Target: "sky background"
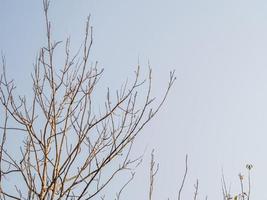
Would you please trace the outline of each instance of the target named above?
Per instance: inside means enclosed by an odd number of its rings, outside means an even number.
[[[102,87],[113,86],[115,91],[127,77],[132,77],[138,63],[141,64],[143,72],[147,72],[148,60],[153,68],[153,95],[161,97],[167,85],[169,71],[175,68],[177,80],[165,104],[157,117],[149,124],[138,138],[135,148],[136,155],[146,150],[143,164],[138,168],[135,181],[126,189],[124,199],[147,199],[148,192],[149,162],[150,151],[155,147],[155,156],[160,165],[155,184],[154,199],[176,199],[184,168],[184,155],[189,154],[189,171],[183,194],[184,199],[193,198],[194,182],[199,178],[199,196],[202,200],[207,194],[210,199],[221,199],[221,178],[223,170],[228,183],[232,183],[232,191],[238,191],[239,187],[238,173],[246,173],[245,165],[249,163],[253,164],[252,179],[252,199],[266,199],[267,157],[267,56],[267,2],[262,0],[223,0],[189,0],[185,1],[177,0],[112,0],[52,0],[50,14],[52,21],[53,36],[55,40],[63,40],[70,35],[74,51],[81,44],[87,15],[91,13],[91,24],[94,28],[94,43],[91,60],[98,61],[105,71]],[[31,89],[30,75],[39,47],[45,43],[44,22],[41,0],[0,0],[0,49],[6,57],[8,75],[16,80],[19,92],[26,93]]]

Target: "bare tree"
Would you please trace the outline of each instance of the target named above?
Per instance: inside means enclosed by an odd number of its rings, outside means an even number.
[[[64,66],[60,67],[55,64],[56,57],[54,53],[62,43],[53,40],[51,32],[51,25],[48,14],[50,0],[43,0],[47,44],[41,48],[32,73],[32,96],[18,96],[15,91],[16,87],[14,81],[7,78],[5,58],[2,57],[2,72],[0,80],[0,100],[3,112],[1,116],[0,181],[0,199],[91,199],[99,195],[107,187],[117,174],[123,171],[128,171],[134,176],[132,170],[139,163],[140,158],[132,159],[130,153],[136,137],[147,123],[154,117],[164,102],[175,79],[174,72],[170,72],[170,79],[165,94],[157,106],[151,96],[151,71],[150,67],[147,80],[140,80],[140,66],[136,68],[134,81],[130,84],[126,83],[112,95],[108,88],[105,101],[101,110],[97,113],[94,104],[96,87],[103,73],[103,69],[99,69],[97,64],[90,66],[89,61],[92,44],[92,30],[89,17],[86,23],[85,36],[81,49],[73,55],[70,50],[70,39],[66,40],[64,48],[65,52]],[[19,148],[15,146],[10,147],[10,140],[17,135],[24,139]],[[140,95],[138,91],[147,85],[146,96]],[[14,177],[18,177],[22,180],[15,185],[10,181]]]

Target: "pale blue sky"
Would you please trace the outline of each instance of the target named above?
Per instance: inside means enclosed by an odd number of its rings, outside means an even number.
[[[149,151],[155,147],[156,158],[160,165],[155,187],[155,200],[171,198],[175,199],[183,172],[185,154],[189,153],[189,177],[183,194],[186,200],[193,197],[193,183],[198,177],[200,185],[200,196],[202,200],[206,194],[212,199],[221,199],[221,169],[223,168],[228,181],[232,181],[232,189],[238,188],[238,173],[246,170],[244,165],[251,162],[254,166],[252,173],[253,184],[252,195],[254,199],[267,199],[266,189],[267,167],[267,64],[267,2],[262,0],[223,0],[189,0],[185,1],[177,0],[137,0],[133,1],[127,0],[53,0],[50,12],[53,23],[54,39],[61,40],[70,35],[74,48],[78,48],[83,33],[86,16],[91,13],[91,21],[94,28],[94,43],[92,60],[97,61],[106,69],[102,87],[113,85],[117,88],[127,77],[131,77],[139,60],[145,72],[149,59],[154,73],[154,94],[160,96],[166,86],[169,70],[176,69],[177,81],[165,105],[159,114],[139,137],[137,142],[138,152],[147,151],[143,165],[139,169],[135,181],[127,190],[129,195],[124,199],[145,199],[148,189],[147,180],[141,180],[148,175]],[[0,50],[6,55],[8,74],[17,81],[20,91],[30,86],[29,77],[38,48],[44,43],[44,25],[41,0],[0,0]]]

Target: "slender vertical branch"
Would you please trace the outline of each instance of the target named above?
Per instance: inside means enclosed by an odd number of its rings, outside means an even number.
[[[240,193],[241,197],[242,198],[240,199],[245,200],[244,186],[243,183],[244,176],[240,173],[239,176],[241,191],[241,195]]]
[[[199,187],[199,182],[197,178],[196,183],[194,186],[195,190],[194,194],[194,198],[192,199],[197,200],[198,191]]]
[[[246,167],[248,171],[248,189],[247,200],[250,200],[251,186],[251,170],[253,167],[253,165],[251,164],[247,164]]]
[[[181,185],[179,189],[178,196],[178,200],[181,200],[181,195],[185,182],[188,170],[188,155],[186,155],[185,162],[185,169]]]
[[[154,152],[154,150],[152,150],[151,155],[150,170],[150,180],[149,195],[149,200],[152,200],[152,196],[154,187],[154,180],[157,173],[159,169],[159,164],[156,165],[156,169],[155,167]]]

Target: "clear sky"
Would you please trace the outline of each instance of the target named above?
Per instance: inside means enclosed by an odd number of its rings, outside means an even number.
[[[199,179],[199,194],[202,199],[207,195],[212,199],[221,199],[221,174],[223,169],[228,182],[231,182],[234,192],[238,187],[238,172],[246,172],[245,167],[247,163],[253,164],[252,179],[252,199],[267,199],[266,186],[267,170],[267,55],[267,1],[259,0],[250,1],[246,0],[186,0],[112,0],[52,0],[50,13],[53,24],[54,39],[63,40],[70,35],[73,47],[78,48],[82,39],[86,16],[91,13],[91,23],[94,28],[94,43],[92,61],[98,61],[105,70],[103,84],[117,88],[127,77],[131,77],[139,59],[145,73],[149,61],[153,69],[154,92],[155,96],[161,96],[167,84],[169,70],[176,69],[177,80],[165,105],[159,114],[138,138],[136,149],[138,153],[147,149],[143,165],[139,169],[135,180],[125,192],[130,195],[123,199],[146,199],[148,190],[149,151],[155,147],[156,160],[160,163],[160,169],[156,178],[154,199],[158,200],[176,197],[183,172],[185,153],[189,154],[189,176],[185,186],[184,194],[185,200],[193,197],[195,179]],[[26,92],[30,87],[30,75],[38,49],[44,42],[44,21],[41,0],[0,0],[0,49],[6,56],[9,76],[15,79],[21,92]]]

